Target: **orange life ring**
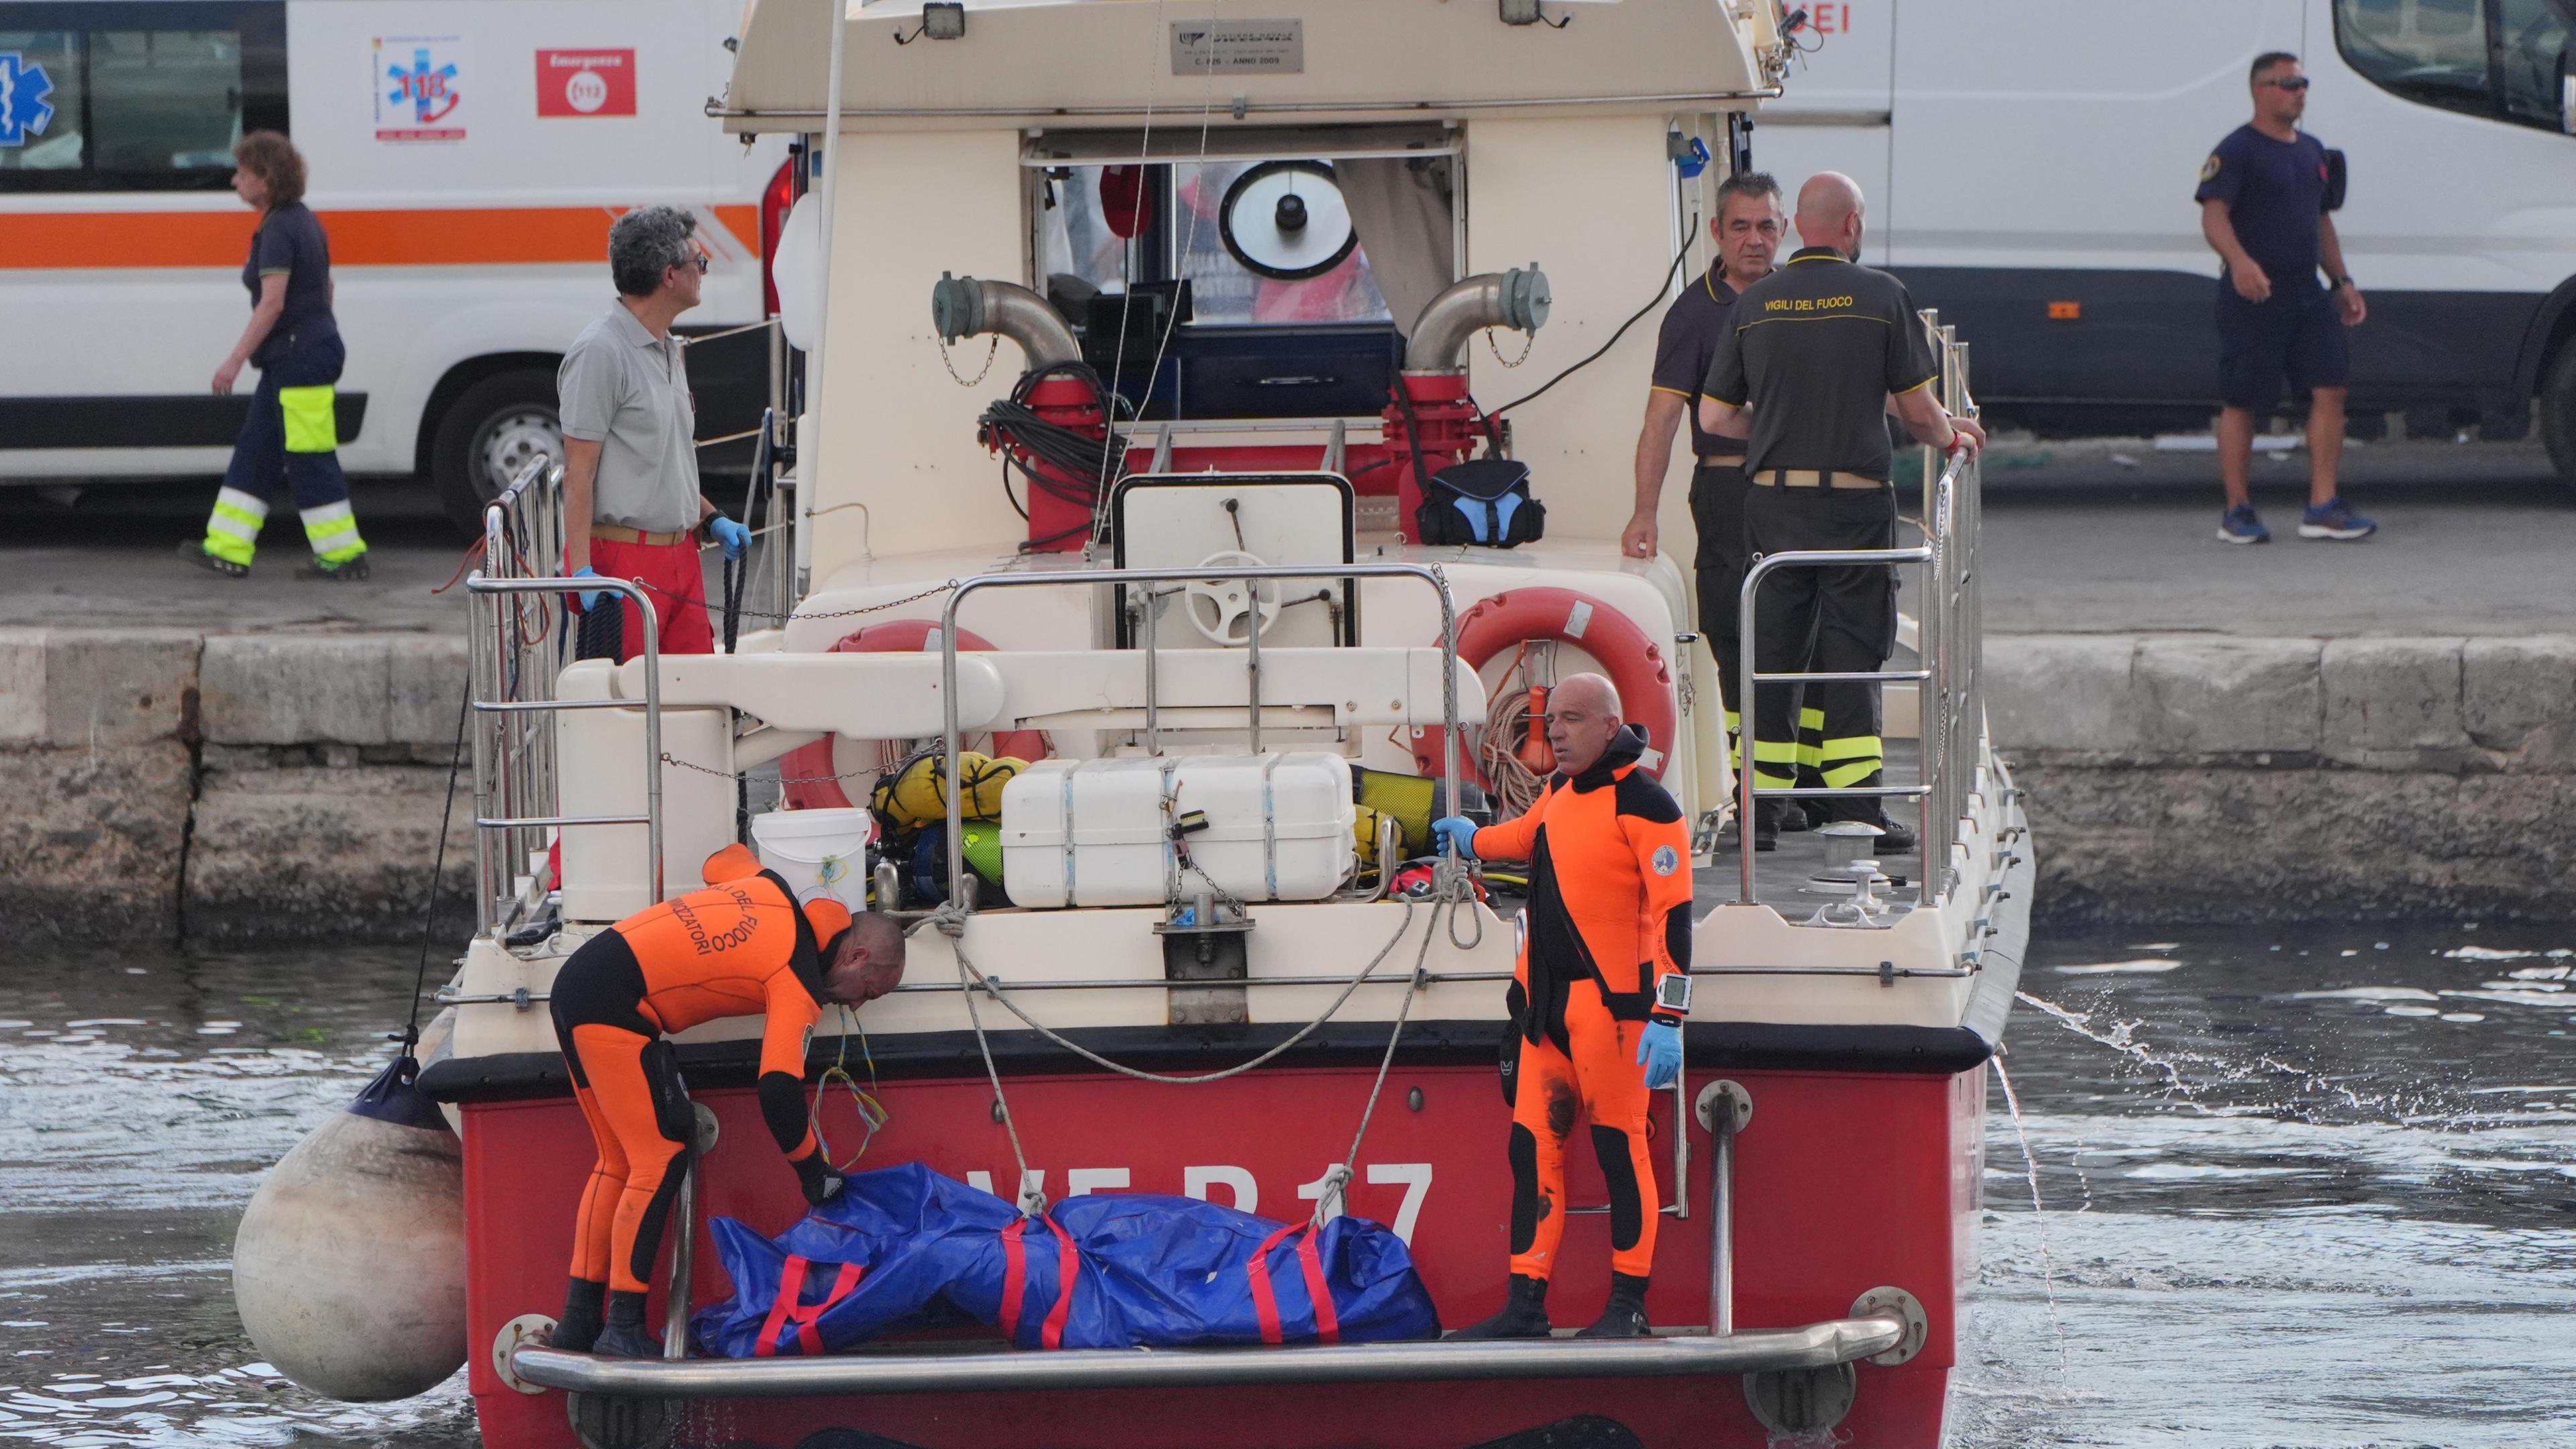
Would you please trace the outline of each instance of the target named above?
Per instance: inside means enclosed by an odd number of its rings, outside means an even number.
[[[1657,643],[1624,614],[1596,598],[1562,587],[1525,587],[1494,594],[1471,606],[1458,620],[1458,657],[1476,670],[1505,650],[1528,640],[1551,639],[1574,645],[1598,661],[1618,693],[1626,722],[1644,727],[1649,742],[1648,773],[1660,779],[1672,755],[1677,732],[1677,713],[1670,668]],[[1413,748],[1419,771],[1436,777],[1442,769],[1446,729],[1437,726],[1421,730]],[[1486,786],[1472,749],[1461,747],[1461,777]]]
[[[835,736],[827,734],[823,739],[789,752],[781,761],[782,792],[789,809],[848,808],[853,804],[838,779],[834,756]],[[867,626],[842,638],[826,652],[914,652],[922,650],[939,626],[926,619],[902,619]],[[989,754],[1030,759],[1042,758],[1051,753],[1051,742],[1042,730],[995,732]],[[962,650],[989,652],[994,646],[972,632],[960,628],[956,637]]]

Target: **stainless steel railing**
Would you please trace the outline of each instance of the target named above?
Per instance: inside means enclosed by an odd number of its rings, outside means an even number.
[[[1759,897],[1751,835],[1758,800],[1819,797],[1912,799],[1919,810],[1920,901],[1933,906],[1957,885],[1952,859],[1981,759],[1983,717],[1981,666],[1982,618],[1976,565],[1981,521],[1979,464],[1975,453],[1962,451],[1941,467],[1935,450],[1925,447],[1924,544],[1904,549],[1786,551],[1762,557],[1749,567],[1740,592],[1739,627],[1746,645],[1740,652],[1741,767],[1737,777],[1741,870],[1738,901],[1753,904]],[[1761,671],[1754,646],[1759,587],[1773,573],[1784,569],[1921,564],[1927,600],[1919,618],[1918,668],[1865,671]],[[1920,769],[1918,784],[1859,787],[1777,787],[1756,785],[1758,687],[1832,682],[1911,683],[1918,685]],[[1968,386],[1968,346],[1928,308],[1920,314],[1941,366],[1938,385],[1952,415],[1974,417],[1976,408]]]
[[[468,576],[471,729],[475,778],[477,931],[505,932],[539,913],[551,883],[544,863],[561,829],[610,825],[645,826],[654,902],[664,898],[658,624],[644,587],[626,579],[555,577],[561,558],[561,466],[540,454],[485,509],[484,564]],[[572,615],[561,596],[576,590],[617,594],[628,601],[640,620],[645,692],[642,703],[647,799],[642,815],[568,816],[560,813],[553,715],[565,710],[637,708],[631,700],[564,701],[556,693]]]

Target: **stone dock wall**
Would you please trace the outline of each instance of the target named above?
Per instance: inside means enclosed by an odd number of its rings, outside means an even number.
[[[2576,636],[2327,639],[2190,636],[2020,635],[1988,639],[1989,720],[2027,798],[2040,865],[2039,911],[2053,918],[2141,921],[2576,916]]]
[[[421,634],[227,636],[172,630],[0,629],[0,902],[22,939],[71,942],[401,939],[419,932],[467,669],[463,639]],[[470,766],[452,810],[444,879],[444,924],[461,926],[471,914]]]
[[[2024,634],[1990,638],[1985,653],[1995,736],[2027,794],[2041,861],[2040,914],[2060,919],[2155,921],[2576,915],[2576,637],[2322,639]],[[401,940],[419,929],[467,664],[462,639],[416,633],[205,635],[185,630],[0,629],[0,900],[26,941]],[[469,779],[452,809],[440,916],[449,929],[464,923],[472,854]]]

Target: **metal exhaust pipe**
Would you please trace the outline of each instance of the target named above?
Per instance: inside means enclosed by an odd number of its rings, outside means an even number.
[[[1448,287],[1424,307],[1408,336],[1403,368],[1407,372],[1455,372],[1464,368],[1464,348],[1475,331],[1500,325],[1533,333],[1546,322],[1551,303],[1547,279],[1534,262],[1530,267],[1469,277]]]
[[[1069,326],[1047,301],[1029,288],[1006,282],[955,277],[945,272],[932,290],[933,323],[945,343],[977,335],[998,334],[1018,344],[1026,356],[1027,371],[1080,360],[1080,347]]]

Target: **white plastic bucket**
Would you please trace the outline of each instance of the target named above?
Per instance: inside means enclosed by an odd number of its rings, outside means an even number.
[[[865,847],[875,828],[872,813],[865,808],[817,808],[769,812],[751,817],[752,840],[760,862],[786,880],[801,903],[828,893],[854,912],[866,909]]]

